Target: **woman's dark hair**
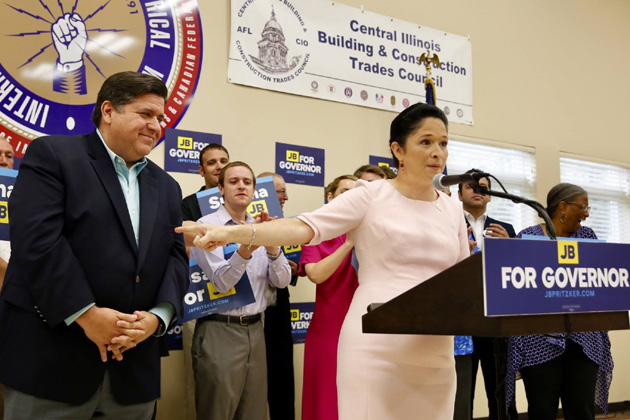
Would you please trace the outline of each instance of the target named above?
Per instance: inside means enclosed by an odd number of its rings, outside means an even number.
[[[404,150],[407,138],[420,127],[426,118],[436,118],[442,120],[448,132],[448,119],[442,110],[435,106],[422,103],[417,103],[402,111],[392,122],[390,128],[390,139],[389,141],[390,147],[396,141]],[[395,168],[399,168],[399,162],[393,152],[392,153]]]
[[[116,111],[120,112],[122,106],[133,102],[140,96],[144,94],[151,93],[155,94],[163,98],[166,104],[168,97],[168,91],[166,86],[161,80],[154,76],[131,71],[126,71],[111,75],[104,82],[99,91],[92,116],[92,120],[95,126],[99,127],[101,120],[101,107],[104,101],[110,101]]]
[[[560,183],[553,187],[552,187],[547,196],[547,206],[546,210],[549,216],[553,217],[557,209],[560,202],[564,202],[569,203],[582,196],[588,196],[588,193],[583,188],[573,184],[567,183]]]
[[[247,168],[252,174],[253,185],[255,188],[256,184],[256,177],[254,174],[254,172],[251,167],[247,164],[243,162],[239,161],[235,161],[235,162],[228,163],[221,171],[219,175],[218,182],[218,184],[222,187],[224,187],[224,181],[226,172],[229,168],[234,167],[241,166]]]

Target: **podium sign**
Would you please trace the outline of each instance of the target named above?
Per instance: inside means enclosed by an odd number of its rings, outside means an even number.
[[[486,316],[497,316],[617,311],[630,310],[630,287],[628,275],[630,270],[630,244],[620,244],[576,241],[571,240],[547,241],[519,239],[485,238],[483,255],[484,277],[484,304]]]

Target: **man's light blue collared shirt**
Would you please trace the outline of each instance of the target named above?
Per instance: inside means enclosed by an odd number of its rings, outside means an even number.
[[[137,246],[139,246],[140,201],[140,193],[139,188],[138,175],[147,164],[147,159],[144,157],[130,168],[127,168],[126,162],[119,156],[114,153],[106,144],[98,128],[97,133],[103,144],[113,164],[126,201],[127,206],[132,225]]]

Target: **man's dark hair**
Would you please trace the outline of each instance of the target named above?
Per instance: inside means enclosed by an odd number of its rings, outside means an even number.
[[[426,118],[436,118],[442,121],[448,132],[448,121],[446,116],[442,110],[435,106],[422,103],[416,103],[401,112],[392,122],[390,128],[390,138],[389,143],[391,148],[392,143],[397,142],[405,150],[407,138],[417,130],[423,123]],[[392,151],[394,165],[397,169],[399,166],[399,161]]]
[[[234,161],[236,162],[231,162],[224,167],[219,174],[218,183],[221,187],[224,187],[224,181],[226,172],[229,168],[234,167],[240,166],[245,167],[250,170],[251,174],[252,174],[253,184],[254,188],[256,185],[256,177],[254,174],[254,172],[251,167],[247,164],[243,162],[239,161]]]
[[[128,71],[114,74],[107,78],[99,91],[92,116],[92,120],[96,127],[99,127],[102,115],[101,110],[102,104],[106,101],[111,102],[115,110],[119,113],[122,106],[133,102],[140,96],[144,94],[151,93],[155,94],[163,98],[166,104],[168,96],[168,91],[166,85],[159,79],[154,76],[136,72]]]
[[[199,155],[199,166],[203,166],[204,162],[203,161],[203,157],[206,151],[211,150],[221,150],[225,152],[228,157],[228,161],[229,159],[229,153],[227,149],[223,146],[221,144],[215,143],[211,143],[207,145],[201,150],[201,151]]]
[[[386,179],[392,179],[396,178],[397,174],[388,166],[381,166],[380,168],[383,170],[386,175]]]
[[[474,168],[471,169],[465,172],[465,174],[469,174],[475,172],[482,172],[481,170]],[[487,180],[488,186],[487,188],[490,190],[491,188],[491,182],[490,178],[485,177],[481,179],[485,179],[484,178]],[[459,182],[458,187],[459,191],[463,190],[462,189],[463,184]]]
[[[387,176],[385,172],[381,167],[374,165],[367,164],[360,167],[355,171],[353,175],[358,178],[359,178],[365,173],[373,173],[379,176],[384,179],[387,179]]]

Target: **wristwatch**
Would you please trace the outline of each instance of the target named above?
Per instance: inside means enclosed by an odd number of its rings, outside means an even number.
[[[281,248],[279,248],[277,253],[274,255],[267,253],[268,258],[272,260],[276,260],[281,254],[282,252]]]
[[[158,326],[154,334],[153,335],[157,337],[159,337],[163,335],[167,332],[167,327],[164,323],[162,319],[158,316],[156,314],[156,316],[158,319]]]

